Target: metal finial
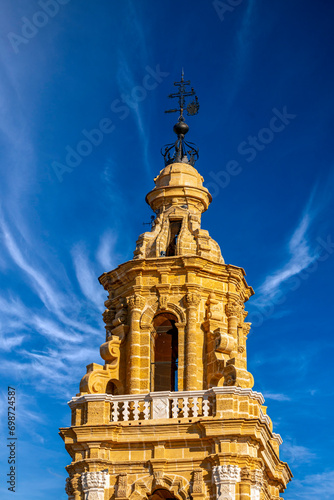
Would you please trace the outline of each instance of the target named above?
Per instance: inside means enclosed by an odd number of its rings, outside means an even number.
[[[199,106],[198,98],[193,87],[191,87],[190,81],[184,81],[184,71],[182,67],[181,76],[181,81],[177,82],[174,82],[174,86],[178,87],[178,92],[173,93],[168,96],[170,98],[178,98],[178,108],[166,110],[165,113],[179,112],[178,122],[175,124],[173,129],[178,137],[174,144],[167,145],[164,152],[161,151],[165,159],[165,164],[167,165],[171,163],[178,162],[187,163],[193,166],[198,157],[198,150],[194,144],[184,141],[185,134],[189,131],[189,127],[185,122],[183,114],[185,108],[188,116],[198,114]],[[186,105],[186,98],[194,96],[194,99]]]

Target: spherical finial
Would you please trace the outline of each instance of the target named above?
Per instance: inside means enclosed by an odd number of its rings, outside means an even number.
[[[173,129],[175,133],[179,136],[182,135],[184,136],[189,130],[189,126],[183,121],[179,121],[174,125]]]

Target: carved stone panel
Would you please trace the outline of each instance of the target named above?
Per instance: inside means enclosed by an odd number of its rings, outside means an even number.
[[[161,397],[163,398],[154,398],[152,402],[153,408],[153,419],[169,418],[169,398],[165,398]]]

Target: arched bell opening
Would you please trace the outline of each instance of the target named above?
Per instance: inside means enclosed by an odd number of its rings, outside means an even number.
[[[156,315],[153,321],[154,333],[151,363],[151,391],[178,391],[178,330],[176,326],[177,320],[176,316],[170,313],[163,313]]]
[[[148,496],[148,499],[151,500],[166,500],[175,499],[178,497],[175,497],[173,493],[166,489],[162,488],[157,488],[159,489],[154,490],[151,495]]]
[[[166,256],[175,256],[177,253],[177,243],[179,235],[181,231],[182,225],[182,219],[178,219],[176,220],[170,220],[169,229],[168,241],[166,251]]]

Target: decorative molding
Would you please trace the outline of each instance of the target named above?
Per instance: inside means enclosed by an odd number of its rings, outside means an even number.
[[[84,493],[84,500],[104,500],[104,491],[109,485],[109,475],[107,471],[98,471],[94,472],[85,472],[81,474],[81,480],[82,486]]]

